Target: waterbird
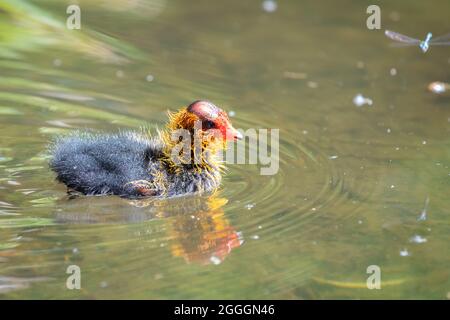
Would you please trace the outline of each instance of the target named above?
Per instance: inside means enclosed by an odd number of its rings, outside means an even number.
[[[198,100],[174,113],[169,113],[169,121],[164,130],[158,132],[154,137],[144,130],[121,132],[113,134],[92,133],[85,131],[76,131],[66,136],[57,137],[50,145],[49,150],[51,154],[50,167],[56,174],[56,179],[66,185],[69,193],[80,193],[86,195],[117,195],[130,198],[154,196],[165,197],[193,193],[213,192],[220,186],[221,176],[224,166],[217,156],[226,146],[226,142],[243,138],[242,134],[233,127],[226,112],[207,100]]]
[[[434,38],[431,32],[427,33],[425,40],[421,40],[417,39],[389,30],[385,30],[385,35],[391,39],[398,42],[391,44],[397,47],[415,46],[419,46],[423,53],[427,52],[430,46],[434,45],[438,45],[443,46],[450,45],[450,33],[445,35],[439,36]]]

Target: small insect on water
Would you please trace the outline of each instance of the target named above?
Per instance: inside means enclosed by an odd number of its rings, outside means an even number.
[[[389,30],[385,30],[385,35],[391,39],[398,42],[392,44],[393,46],[400,47],[415,46],[419,46],[424,53],[428,51],[429,47],[433,45],[439,45],[443,46],[450,45],[450,33],[445,35],[433,38],[432,33],[428,33],[424,41],[417,39]]]

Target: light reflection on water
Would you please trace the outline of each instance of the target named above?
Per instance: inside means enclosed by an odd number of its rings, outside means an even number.
[[[448,82],[449,50],[435,47],[424,55],[419,50],[390,48],[382,33],[364,28],[366,5],[356,1],[346,3],[347,16],[333,6],[310,2],[300,4],[280,2],[274,12],[265,12],[261,3],[201,3],[193,7],[181,1],[135,1],[125,12],[115,10],[132,2],[116,0],[111,7],[104,1],[79,1],[82,8],[90,13],[80,33],[70,33],[62,27],[65,9],[58,1],[39,1],[39,9],[20,0],[12,11],[7,0],[0,11],[0,35],[15,35],[1,38],[0,91],[0,293],[10,298],[447,298],[449,287],[448,255],[450,168],[450,113],[448,96],[435,97],[425,89],[432,80]],[[275,176],[260,176],[259,166],[230,165],[220,194],[209,197],[185,197],[168,200],[131,201],[113,197],[69,198],[48,169],[46,147],[52,136],[82,127],[108,131],[145,125],[152,130],[165,124],[167,108],[173,110],[198,98],[206,98],[235,113],[232,120],[237,128],[280,128],[280,170]],[[425,30],[448,32],[448,1],[432,7],[418,1],[402,4],[382,3],[383,23],[391,29],[420,34]],[[82,291],[65,290],[66,269],[71,263],[82,267]],[[380,265],[383,275],[382,291],[365,289],[367,265]],[[373,101],[372,106],[355,107],[352,99],[359,93]],[[426,219],[420,219],[428,197]],[[422,15],[424,8],[434,14]]]

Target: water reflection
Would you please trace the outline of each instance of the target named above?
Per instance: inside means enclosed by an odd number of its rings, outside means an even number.
[[[226,217],[222,207],[227,203],[226,199],[213,196],[205,203],[197,207],[195,205],[187,207],[183,213],[174,215],[170,225],[170,234],[175,240],[171,249],[174,256],[183,257],[187,263],[193,262],[203,264],[219,264],[230,254],[232,249],[239,247],[243,242],[242,233],[235,230]],[[199,202],[197,198],[195,202]]]
[[[163,220],[165,225],[159,229],[167,230],[166,235],[171,244],[170,249],[173,256],[183,258],[188,263],[196,263],[201,265],[214,264],[219,264],[236,248],[243,244],[243,234],[235,229],[225,215],[224,207],[228,200],[215,194],[210,196],[192,196],[168,199],[150,199],[131,200],[114,197],[80,197],[72,195],[67,198],[61,199],[55,213],[55,219],[57,223],[70,224],[109,224],[140,223],[152,220]]]

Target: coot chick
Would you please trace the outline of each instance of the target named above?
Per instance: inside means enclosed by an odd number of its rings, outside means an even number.
[[[231,124],[227,114],[209,101],[199,100],[175,113],[169,113],[169,121],[165,129],[156,136],[151,136],[145,132],[124,132],[113,134],[98,134],[78,131],[66,136],[57,138],[50,148],[51,154],[50,167],[57,174],[56,179],[66,185],[69,191],[74,191],[87,195],[117,195],[125,197],[160,196],[165,197],[200,192],[212,192],[220,186],[223,165],[218,158],[218,152],[226,147],[226,141],[239,139],[243,137]]]

